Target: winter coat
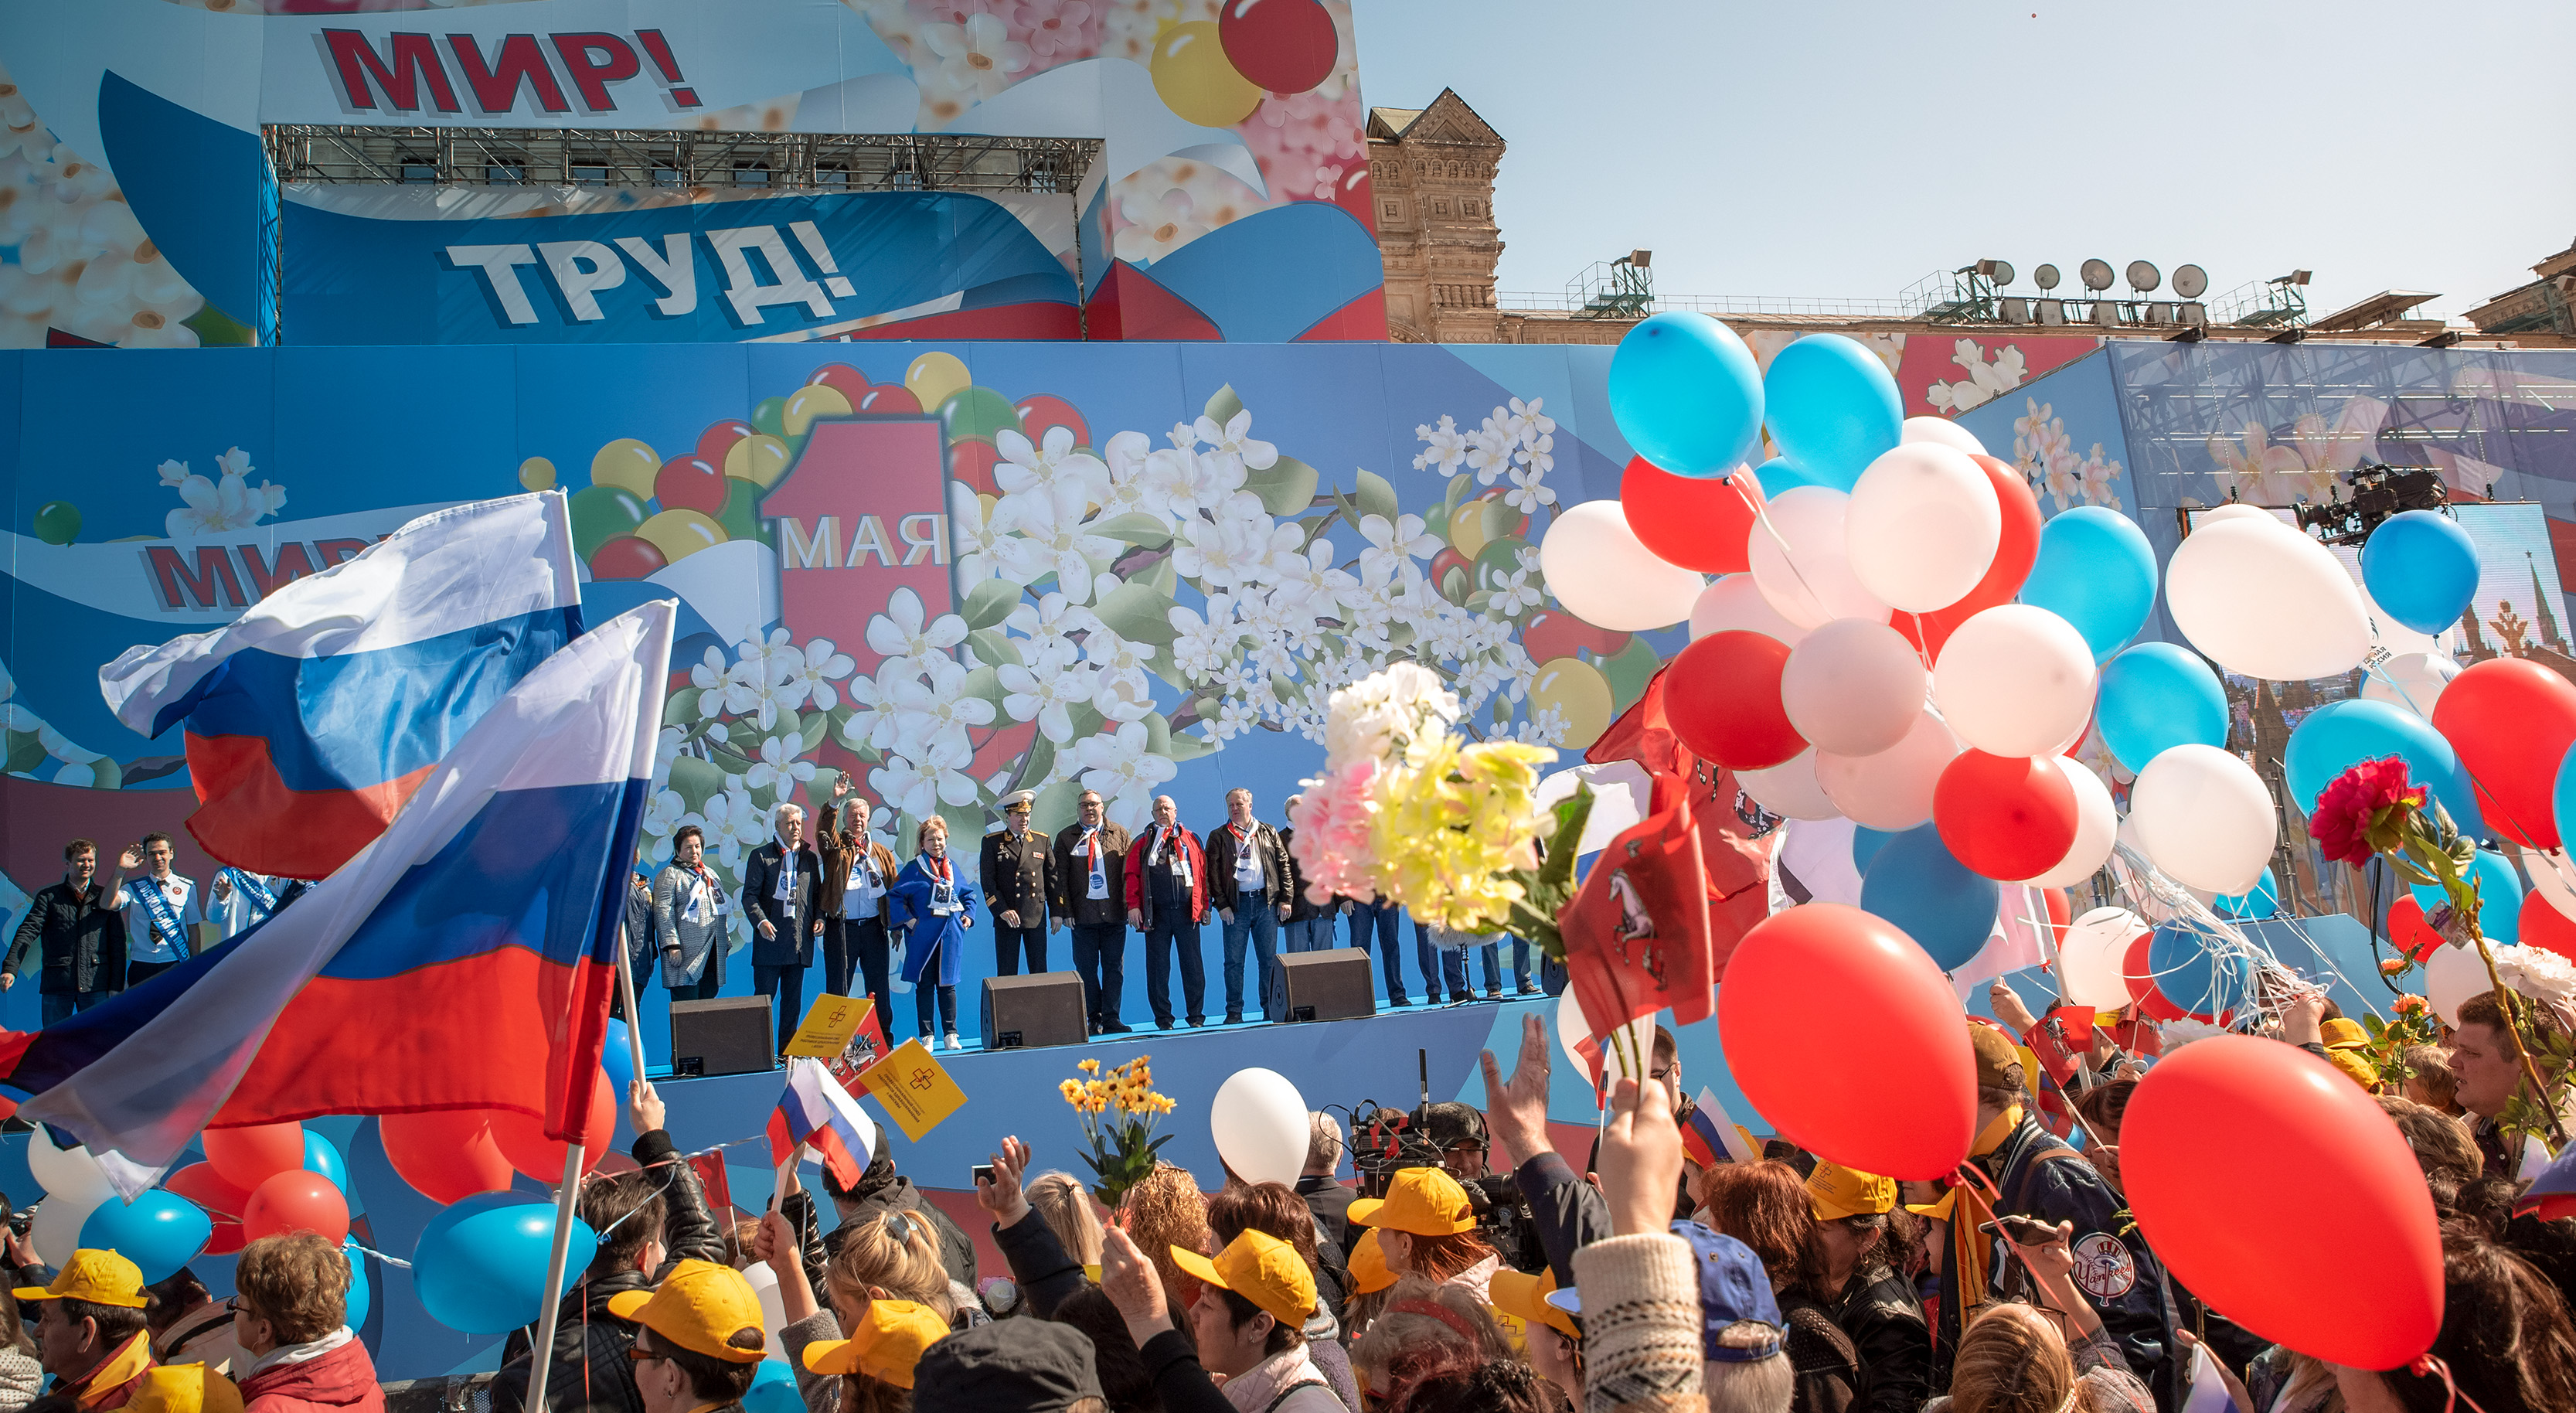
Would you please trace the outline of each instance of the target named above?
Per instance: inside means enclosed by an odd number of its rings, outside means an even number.
[[[813,930],[821,873],[820,859],[810,847],[800,846],[796,852],[794,895],[783,904],[774,896],[785,851],[775,838],[751,852],[743,868],[742,902],[747,922],[753,926],[752,959],[755,966],[809,966],[814,962]],[[772,936],[762,937],[757,925],[764,919],[774,924]]]
[[[962,973],[961,951],[979,896],[976,888],[950,858],[958,912],[943,915],[930,912],[934,880],[921,856],[903,865],[886,900],[888,931],[905,930],[905,951],[901,977],[908,983],[921,985],[924,972],[935,958],[939,969],[933,983],[944,986],[958,985]]]
[[[126,938],[121,914],[107,906],[102,883],[94,880],[87,894],[75,894],[66,880],[44,887],[33,898],[0,970],[19,974],[30,947],[39,947],[42,995],[122,990],[126,966]]]
[[[1126,857],[1126,904],[1129,910],[1141,913],[1143,928],[1151,933],[1157,923],[1154,900],[1147,876],[1156,831],[1150,826],[1132,842]],[[1177,823],[1171,830],[1172,844],[1180,849],[1190,868],[1190,915],[1181,925],[1194,925],[1204,921],[1209,904],[1207,859],[1197,838]]]
[[[1913,1413],[1930,1394],[1930,1348],[1925,1317],[1915,1292],[1906,1280],[1882,1264],[1853,1274],[1836,1300],[1821,1307],[1848,1338],[1860,1360],[1857,1413]]]
[[[384,1413],[385,1401],[371,1357],[362,1342],[344,1328],[310,1346],[281,1348],[253,1361],[255,1371],[237,1378],[246,1413]],[[322,1345],[332,1346],[308,1357],[292,1356]]]
[[[862,847],[874,859],[880,879],[890,884],[900,866],[889,847],[871,837],[863,839],[856,831],[839,828],[842,806],[826,805],[819,814],[816,839],[822,870],[816,908],[823,917],[845,917],[848,912],[847,888],[850,874]],[[883,901],[881,897],[878,918],[883,919]]]
[[[729,911],[719,880],[701,865],[698,880],[705,890],[694,917],[689,912],[688,872],[675,862],[656,875],[652,887],[655,936],[662,951],[662,985],[673,990],[710,978],[721,987],[730,940],[727,919]]]
[[[1205,850],[1215,907],[1231,910],[1241,888],[1235,876],[1238,851],[1244,846],[1229,823],[1213,827],[1206,839]],[[1262,875],[1274,906],[1287,901],[1285,894],[1292,873],[1286,846],[1271,825],[1255,822],[1248,846],[1261,861]]]

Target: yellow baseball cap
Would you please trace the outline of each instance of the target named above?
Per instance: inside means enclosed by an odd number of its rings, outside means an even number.
[[[1546,1295],[1558,1288],[1553,1268],[1537,1275],[1501,1268],[1494,1273],[1489,1286],[1489,1296],[1494,1307],[1527,1323],[1542,1323],[1561,1332],[1570,1338],[1580,1339],[1581,1333],[1570,1314],[1545,1299]]]
[[[2368,1046],[2369,1038],[2363,1026],[2348,1018],[2338,1017],[2322,1022],[2321,1037],[2324,1048],[2359,1048]]]
[[[924,1351],[951,1332],[946,1322],[926,1306],[902,1300],[879,1299],[870,1301],[859,1324],[847,1340],[814,1342],[806,1347],[803,1358],[809,1372],[831,1375],[859,1373],[906,1390],[914,1387],[914,1371]]]
[[[1365,1295],[1391,1287],[1398,1279],[1388,1266],[1379,1239],[1380,1233],[1373,1228],[1364,1233],[1350,1253],[1348,1267],[1354,1279],[1353,1295]]]
[[[766,1347],[761,1307],[749,1282],[731,1267],[689,1258],[680,1262],[655,1290],[619,1292],[607,1301],[611,1315],[635,1322],[683,1349],[731,1362],[753,1363],[763,1359]]]
[[[102,1305],[142,1309],[148,1302],[138,1266],[112,1250],[77,1249],[49,1286],[15,1288],[14,1295],[20,1301],[72,1298]]]
[[[1864,1214],[1881,1214],[1890,1211],[1896,1203],[1897,1187],[1892,1179],[1860,1172],[1820,1159],[1805,1184],[1810,1200],[1812,1218],[1820,1222]]]
[[[228,1378],[202,1363],[157,1366],[146,1371],[125,1406],[132,1413],[242,1413],[245,1403],[237,1386]]]
[[[1291,1329],[1301,1328],[1317,1309],[1314,1276],[1294,1247],[1266,1233],[1247,1228],[1212,1260],[1176,1244],[1170,1247],[1175,1265],[1200,1281],[1237,1293]]]
[[[1347,1208],[1350,1222],[1425,1236],[1453,1235],[1474,1230],[1476,1223],[1465,1189],[1445,1171],[1434,1168],[1409,1168],[1398,1171],[1383,1199],[1359,1198]]]

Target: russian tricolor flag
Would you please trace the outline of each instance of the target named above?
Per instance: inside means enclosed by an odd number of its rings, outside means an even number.
[[[667,679],[675,606],[651,602],[571,641],[498,699],[422,784],[388,829],[289,910],[101,1005],[39,1032],[0,1034],[0,1082],[29,1095],[20,1112],[71,1132],[138,1191],[202,1129],[320,1116],[499,1107],[544,1117],[550,1138],[577,1139],[592,1101],[637,829],[649,788]]]
[[[874,1151],[875,1126],[819,1061],[801,1057],[791,1061],[784,1090],[766,1128],[775,1166],[785,1168],[801,1146],[814,1148],[842,1188],[856,1188]]]
[[[238,868],[292,878],[325,878],[383,830],[437,763],[516,682],[582,631],[577,569],[564,495],[552,491],[460,506],[419,518],[350,560],[281,587],[225,628],[128,651],[99,671],[103,695],[122,722],[142,735],[157,736],[184,720],[186,757],[200,804],[187,827],[212,856]]]

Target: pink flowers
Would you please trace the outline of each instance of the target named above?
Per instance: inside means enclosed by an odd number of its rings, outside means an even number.
[[[2405,815],[2421,807],[2427,798],[2424,787],[2409,785],[2407,763],[2399,756],[2356,763],[2324,789],[2310,818],[2310,831],[2328,858],[2362,867],[2373,854],[2399,847],[2399,833]]]
[[[1372,785],[1379,767],[1375,758],[1362,757],[1342,766],[1327,769],[1321,778],[1305,781],[1302,797],[1290,811],[1291,847],[1306,881],[1309,901],[1325,905],[1337,894],[1365,900],[1376,894],[1368,866],[1372,808]]]

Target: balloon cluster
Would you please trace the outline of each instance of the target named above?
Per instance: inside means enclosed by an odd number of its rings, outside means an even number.
[[[1232,0],[1218,8],[1218,19],[1166,23],[1156,37],[1147,67],[1159,98],[1178,116],[1205,127],[1230,128],[1249,119],[1268,93],[1295,94],[1314,88],[1332,73],[1339,54],[1339,39],[1331,14],[1316,0]]]
[[[134,1261],[147,1283],[163,1280],[200,1254],[236,1253],[248,1240],[300,1231],[315,1232],[338,1244],[348,1241],[351,1223],[343,1158],[324,1136],[289,1122],[243,1128],[209,1129],[202,1138],[206,1160],[171,1171],[161,1187],[144,1190],[129,1201],[118,1196],[95,1158],[84,1147],[59,1148],[41,1125],[28,1135],[28,1167],[46,1192],[29,1235],[40,1257],[59,1267],[75,1249],[111,1249]]]

